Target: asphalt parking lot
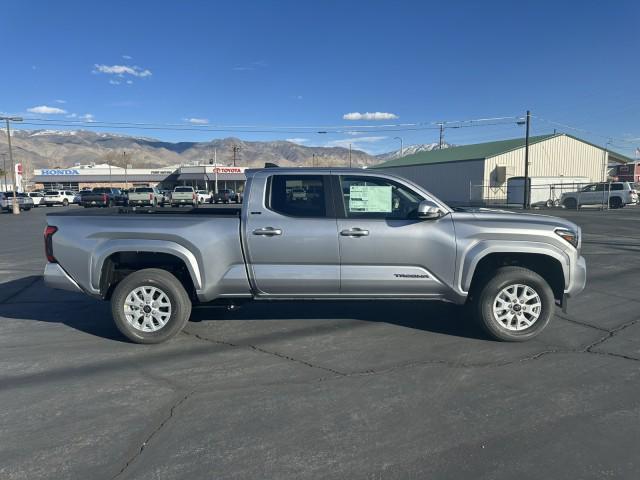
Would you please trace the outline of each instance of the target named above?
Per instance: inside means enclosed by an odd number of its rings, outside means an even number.
[[[0,479],[163,479],[438,478],[640,478],[640,206],[613,211],[554,212],[581,225],[589,273],[586,291],[571,303],[567,314],[560,312],[540,338],[525,344],[505,344],[487,340],[458,307],[438,303],[396,302],[250,304],[234,311],[198,307],[184,333],[168,344],[149,346],[129,344],[112,325],[108,304],[76,294],[45,289],[40,277],[44,264],[42,236],[47,208],[38,208],[17,217],[0,214]]]

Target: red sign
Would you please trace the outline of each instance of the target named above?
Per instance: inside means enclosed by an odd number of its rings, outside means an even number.
[[[16,172],[18,175],[22,175],[23,173],[23,168],[21,163],[17,163],[15,167],[16,168]]]

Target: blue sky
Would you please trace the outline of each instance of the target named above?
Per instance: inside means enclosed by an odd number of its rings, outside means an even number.
[[[532,134],[563,130],[602,144],[611,136],[613,148],[630,155],[640,141],[640,99],[637,25],[640,19],[640,2],[634,1],[458,1],[454,2],[402,1],[193,1],[35,1],[3,2],[0,27],[7,46],[0,76],[0,111],[67,122],[83,120],[164,124],[194,123],[194,128],[213,129],[212,125],[263,125],[267,127],[344,126],[340,131],[318,134],[316,129],[283,128],[278,132],[187,131],[102,128],[111,131],[178,141],[205,140],[233,135],[249,140],[294,138],[307,145],[344,145],[348,143],[375,153],[397,148],[399,134],[406,144],[437,141],[438,130],[428,129],[389,132],[377,125],[414,123],[522,115],[529,107],[534,115]],[[523,128],[508,120],[499,125],[445,130],[446,141],[462,144],[522,135]],[[388,114],[384,120],[344,120],[345,114],[379,112]],[[571,130],[549,123],[549,119],[581,130]]]

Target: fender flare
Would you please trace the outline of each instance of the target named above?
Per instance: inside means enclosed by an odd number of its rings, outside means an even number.
[[[508,241],[500,240],[483,240],[474,244],[464,252],[461,260],[459,264],[458,277],[458,287],[461,292],[468,293],[478,263],[489,254],[498,253],[513,254],[527,253],[544,255],[552,258],[558,261],[562,268],[564,279],[564,287],[567,288],[570,282],[570,259],[567,254],[557,247],[548,243],[536,242]]]
[[[193,253],[183,246],[175,242],[163,240],[129,239],[116,239],[106,241],[97,247],[91,260],[90,275],[90,285],[95,294],[100,292],[100,281],[104,264],[107,258],[115,253],[124,252],[141,252],[164,253],[172,255],[182,260],[186,266],[195,287],[197,293],[201,290],[203,285],[202,278],[201,269],[196,258]]]

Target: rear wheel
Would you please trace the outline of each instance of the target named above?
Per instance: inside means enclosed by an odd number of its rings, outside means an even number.
[[[69,201],[65,198],[66,199],[63,199],[62,204],[65,208],[66,207],[69,205]]]
[[[188,294],[179,280],[172,274],[164,270],[151,268],[140,270],[129,275],[118,284],[114,291],[111,301],[112,314],[116,325],[122,334],[135,343],[150,344],[160,343],[168,340],[180,332],[190,317],[191,311],[191,302]]]
[[[503,267],[495,271],[492,277],[480,287],[478,292],[473,295],[474,309],[476,318],[488,334],[494,339],[502,341],[524,341],[532,339],[541,333],[550,321],[555,307],[554,295],[548,283],[538,274],[528,269],[520,267]]]
[[[571,198],[568,198],[563,201],[563,206],[568,209],[576,209],[577,207],[577,203],[575,199]]]
[[[623,204],[621,198],[617,197],[611,197],[609,200],[609,207],[612,209],[622,208],[623,206]]]

